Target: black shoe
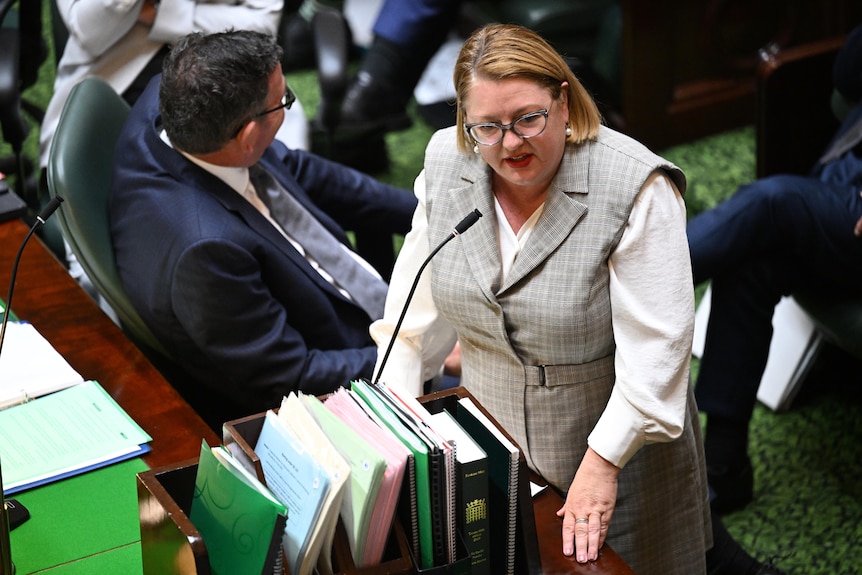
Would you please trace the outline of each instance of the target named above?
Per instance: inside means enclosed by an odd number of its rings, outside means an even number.
[[[291,71],[314,68],[316,64],[316,57],[313,31],[310,23],[304,18],[296,14],[285,18],[280,30],[283,50],[282,65],[283,71]]]
[[[361,134],[367,133],[400,131],[409,128],[411,124],[411,118],[406,114],[407,99],[398,95],[396,90],[377,81],[372,75],[365,71],[361,71],[351,80],[341,107],[339,131]]]
[[[744,508],[753,498],[753,471],[750,463],[747,458],[743,466],[732,468],[726,465],[714,464],[707,464],[708,483],[713,493],[710,504],[712,512],[722,515]]]

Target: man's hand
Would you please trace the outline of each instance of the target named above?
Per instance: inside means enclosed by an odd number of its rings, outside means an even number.
[[[562,534],[564,555],[570,556],[574,553],[579,563],[597,560],[599,550],[604,543],[616,503],[619,469],[592,450],[589,447],[569,488],[565,504],[557,513],[563,520]]]
[[[141,10],[138,17],[138,23],[147,27],[152,27],[156,16],[156,5],[155,0],[144,0]]]
[[[456,343],[453,349],[444,361],[444,373],[451,376],[460,377],[461,375],[461,352],[459,343]]]

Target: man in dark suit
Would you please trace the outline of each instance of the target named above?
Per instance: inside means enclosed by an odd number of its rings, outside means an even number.
[[[134,107],[117,145],[111,205],[111,227],[119,274],[133,304],[156,336],[188,375],[174,385],[215,429],[225,421],[278,406],[282,397],[294,389],[318,395],[348,384],[351,378],[371,377],[378,349],[367,333],[371,321],[380,318],[387,285],[351,248],[343,230],[375,229],[403,234],[408,231],[416,200],[411,192],[378,182],[366,175],[305,152],[288,149],[273,139],[294,96],[285,85],[280,63],[281,51],[271,36],[249,31],[231,31],[212,35],[192,34],[173,47],[160,78],[155,78]],[[321,253],[320,245],[335,244],[333,255]],[[308,239],[309,226],[324,236]],[[359,282],[340,275],[348,269]]]
[[[772,314],[781,297],[801,291],[825,295],[862,292],[862,91],[862,27],[857,27],[848,37],[836,59],[833,72],[834,88],[833,106],[844,122],[809,176],[774,175],[741,187],[730,199],[690,220],[687,227],[695,283],[712,280],[711,310],[696,388],[699,409],[707,415],[705,447],[709,482],[714,492],[713,512],[724,513],[743,507],[753,496],[753,473],[747,452],[749,424],[772,338]]]

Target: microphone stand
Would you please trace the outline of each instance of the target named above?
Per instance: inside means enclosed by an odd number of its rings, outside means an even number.
[[[12,561],[9,518],[3,493],[2,485],[0,485],[0,575],[15,575],[15,567]]]
[[[421,265],[415,276],[413,283],[406,299],[399,318],[396,324],[376,376],[372,385],[378,385],[382,373],[391,352],[410,303],[417,287],[422,273],[431,260],[448,242],[464,232],[481,218],[482,214],[478,209],[474,209],[457,224],[454,229],[426,258]]]
[[[22,242],[13,265],[10,285],[0,326],[0,354],[2,354],[2,348],[9,316],[14,289],[19,263],[25,247],[32,235],[59,206],[63,199],[59,196],[54,196],[36,218]],[[9,520],[2,481],[2,463],[0,463],[0,575],[15,575],[15,567],[12,561]]]

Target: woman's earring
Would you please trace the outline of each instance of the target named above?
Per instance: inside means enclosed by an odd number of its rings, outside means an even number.
[[[570,137],[572,134],[572,130],[571,128],[567,123],[565,131],[566,137]]]
[[[475,154],[479,154],[479,149],[478,144],[474,144],[473,151]]]

